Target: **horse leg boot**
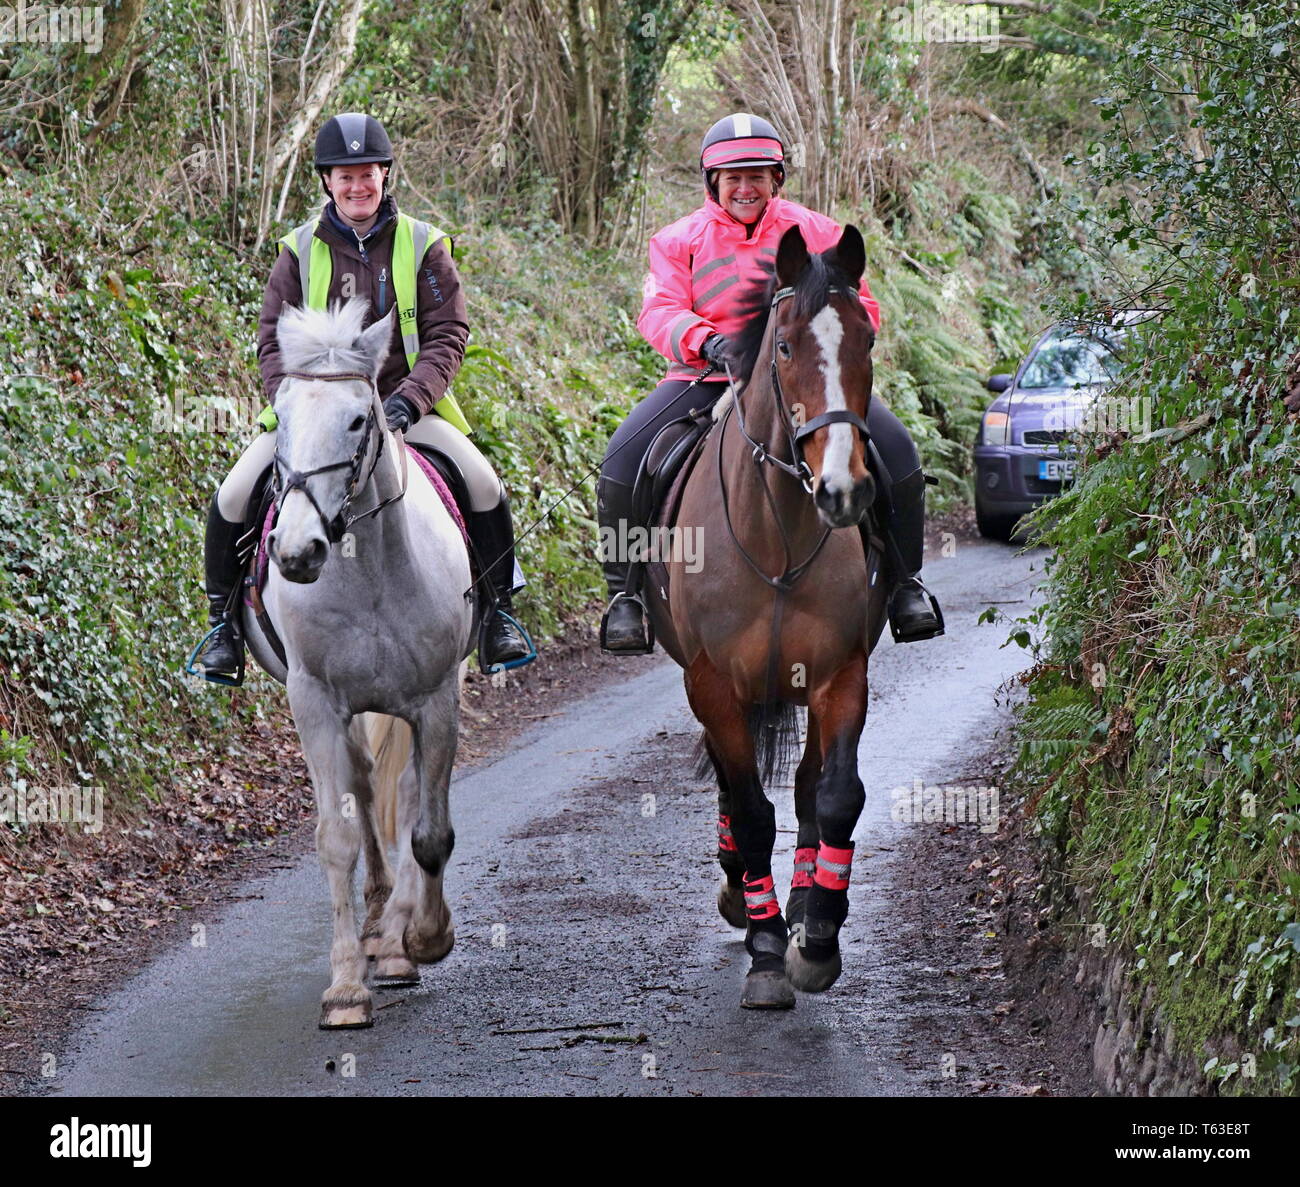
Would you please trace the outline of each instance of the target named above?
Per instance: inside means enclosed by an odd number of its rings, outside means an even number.
[[[203,668],[204,679],[226,684],[242,684],[244,661],[244,643],[232,605],[232,596],[240,580],[241,568],[236,552],[236,542],[243,533],[243,524],[231,524],[220,514],[218,496],[214,494],[209,509],[204,542],[205,588],[209,605],[209,627],[214,630],[195,662]]]
[[[891,634],[896,642],[922,641],[944,633],[944,623],[937,601],[920,581],[919,574],[923,562],[924,540],[924,476],[919,467],[903,479],[892,484],[890,517],[885,525],[888,542],[889,569],[892,587],[888,607]]]
[[[720,914],[734,928],[747,928],[748,920],[744,897],[744,881],[745,863],[735,840],[731,825],[731,799],[725,771],[705,736],[705,748],[719,784],[718,809],[718,861],[723,873],[717,896],[717,903]]]
[[[752,1009],[787,1009],[795,1006],[795,997],[785,972],[787,929],[773,885],[771,858],[776,836],[775,809],[761,787],[749,724],[729,682],[701,652],[686,671],[686,691],[691,708],[705,728],[708,747],[727,797],[734,843],[744,863],[743,894],[747,917],[746,948],[751,958],[740,1005]]]
[[[514,534],[508,498],[503,487],[497,507],[485,512],[471,512],[467,518],[467,525],[474,548],[483,568],[481,587],[483,603],[479,643],[480,667],[486,672],[505,666],[517,667],[534,659],[537,653],[511,614],[515,565]]]
[[[785,917],[792,936],[799,940],[802,936],[808,891],[813,885],[820,836],[816,816],[817,788],[823,768],[817,718],[809,714],[804,753],[796,770],[794,784],[795,811],[798,824],[793,872],[790,891],[786,902]]]
[[[601,623],[600,642],[603,651],[624,654],[649,654],[653,649],[653,639],[647,632],[644,606],[634,579],[638,575],[631,556],[619,555],[625,549],[630,552],[633,528],[636,524],[632,508],[633,486],[601,476],[598,483],[598,518],[600,529],[602,567],[611,599]]]
[[[810,694],[809,717],[817,719],[822,761],[816,794],[816,816],[819,839],[811,885],[807,887],[802,925],[793,929],[785,960],[785,969],[793,988],[805,992],[821,992],[838,980],[842,965],[837,936],[848,914],[848,890],[853,850],[852,835],[865,802],[865,791],[857,770],[857,752],[867,706],[867,658],[861,653]]]

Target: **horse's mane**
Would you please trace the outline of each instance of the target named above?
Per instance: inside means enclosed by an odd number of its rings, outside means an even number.
[[[334,302],[326,310],[286,307],[278,322],[277,332],[282,364],[286,370],[318,374],[346,372],[370,374],[375,362],[361,350],[360,336],[369,303],[364,298],[355,297],[344,303]]]
[[[750,381],[766,331],[771,311],[771,300],[776,288],[775,261],[761,261],[761,276],[739,295],[735,308],[736,314],[745,320],[742,328],[730,338],[730,353],[734,378],[743,386]],[[794,287],[795,315],[801,319],[810,319],[829,301],[831,288],[841,287],[856,290],[857,286],[843,269],[827,260],[823,254],[810,253],[809,262]]]

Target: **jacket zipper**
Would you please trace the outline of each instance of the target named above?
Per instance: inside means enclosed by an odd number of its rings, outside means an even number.
[[[381,269],[379,277],[379,290],[378,313],[381,318],[385,314],[385,296],[387,273],[387,268],[386,266]]]

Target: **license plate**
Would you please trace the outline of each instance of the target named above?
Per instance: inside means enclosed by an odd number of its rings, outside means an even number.
[[[1073,479],[1075,470],[1075,462],[1071,460],[1052,460],[1040,460],[1038,466],[1038,476],[1040,480],[1064,481]]]

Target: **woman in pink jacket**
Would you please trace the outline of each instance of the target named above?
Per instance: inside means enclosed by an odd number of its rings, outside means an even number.
[[[783,144],[770,122],[741,112],[714,123],[704,138],[700,161],[707,195],[703,206],[652,236],[649,248],[650,267],[638,329],[671,364],[664,381],[632,411],[609,441],[598,490],[598,511],[602,540],[626,540],[633,521],[631,501],[633,483],[650,442],[662,426],[696,408],[711,406],[726,389],[727,338],[741,327],[735,298],[761,276],[763,262],[772,263],[783,232],[797,224],[811,252],[825,251],[837,243],[842,229],[832,219],[778,196],[785,177]],[[896,641],[924,640],[942,631],[932,600],[917,576],[922,564],[924,521],[924,480],[917,452],[904,426],[879,399],[870,401],[867,419],[872,438],[892,479],[892,510],[886,527],[898,546],[903,572],[893,571],[889,615]],[[627,558],[601,557],[611,599],[604,626],[604,647],[613,652],[643,653],[649,649],[641,600],[627,588]],[[864,276],[859,296],[875,330],[880,328],[880,311]],[[710,368],[714,369],[701,383],[694,382]]]

